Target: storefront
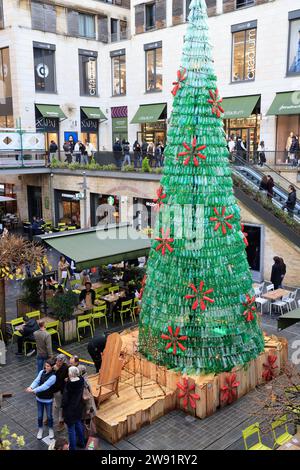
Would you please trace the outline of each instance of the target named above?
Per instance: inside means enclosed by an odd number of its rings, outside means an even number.
[[[264,245],[265,241],[264,230],[264,226],[251,224],[244,224],[244,231],[247,235],[248,245],[246,249],[247,257],[250,268],[251,269],[254,281],[259,282],[264,281]]]
[[[45,143],[46,149],[48,152],[50,144],[52,140],[57,144],[60,150],[59,127],[60,120],[66,119],[66,117],[59,105],[45,105],[35,104],[36,122],[36,131],[41,132],[45,134]]]
[[[271,115],[276,116],[276,143],[275,164],[285,164],[288,162],[287,143],[288,138],[292,131],[296,137],[300,135],[300,91],[295,91],[293,92],[277,93],[271,106],[266,115]]]
[[[55,190],[55,220],[56,224],[64,222],[68,225],[76,225],[77,228],[80,228],[80,201],[75,196],[79,194],[75,192],[67,191]]]
[[[7,198],[12,198],[13,200],[4,201],[0,201],[0,220],[4,215],[9,214],[17,214],[17,206],[16,195],[15,191],[14,184],[4,184],[0,183],[0,197]]]
[[[225,128],[225,130],[227,137],[232,136],[236,137],[240,136],[247,149],[247,160],[252,160],[260,140],[260,123],[261,119],[260,110],[260,95],[255,95],[253,96],[248,96],[229,98],[224,98],[222,105],[225,111],[223,116]]]
[[[90,193],[91,209],[91,225],[93,226],[109,224],[114,224],[119,223],[120,219],[120,200],[119,196],[115,195],[100,194]]]
[[[99,107],[81,107],[80,111],[81,115],[81,134],[80,138],[84,145],[88,142],[91,143],[95,150],[99,152],[99,124],[107,119],[102,111]]]
[[[111,108],[112,130],[112,146],[118,139],[121,143],[124,140],[128,141],[128,110],[126,105],[121,107],[115,107]]]
[[[34,217],[42,218],[43,216],[42,192],[42,188],[39,186],[29,186],[28,184],[27,189],[28,211],[28,218],[31,223]]]
[[[165,102],[161,104],[141,105],[130,123],[135,124],[141,124],[141,130],[137,132],[137,140],[141,143],[145,141],[149,143],[151,142],[155,143],[162,142],[164,146],[166,142],[167,128],[167,106]]]
[[[133,198],[133,219],[132,223],[134,228],[138,230],[143,230],[149,227],[154,229],[155,219],[156,214],[155,209],[156,205],[153,201],[153,199]]]

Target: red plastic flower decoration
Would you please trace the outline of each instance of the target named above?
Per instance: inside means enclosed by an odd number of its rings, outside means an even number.
[[[267,359],[268,361],[268,363],[267,364],[263,363],[263,366],[265,370],[263,371],[262,376],[266,381],[270,381],[271,380],[275,377],[275,372],[273,371],[279,367],[276,365],[275,364],[277,360],[277,356],[275,355],[270,354]]]
[[[256,310],[255,297],[252,297],[247,294],[246,295],[246,301],[242,303],[246,308],[246,309],[243,314],[245,316],[246,322],[250,322],[254,320],[255,318],[254,312],[256,312]]]
[[[174,87],[171,93],[172,93],[174,97],[176,96],[178,91],[180,88],[180,83],[186,80],[187,76],[186,73],[186,69],[182,70],[178,70],[177,73],[177,79],[178,81],[173,82]]]
[[[163,334],[161,335],[161,339],[168,340],[168,343],[165,349],[167,350],[171,348],[173,348],[173,352],[174,356],[177,352],[178,347],[181,351],[185,351],[187,349],[180,342],[180,341],[184,341],[188,339],[188,337],[186,336],[179,336],[180,328],[181,327],[176,327],[176,329],[174,333],[173,334],[173,330],[171,326],[168,326],[169,335]]]
[[[174,238],[169,237],[170,233],[170,229],[168,228],[165,232],[163,228],[161,228],[161,232],[162,236],[161,237],[157,237],[155,240],[159,241],[160,243],[157,245],[156,250],[157,251],[161,250],[163,257],[165,254],[167,249],[170,253],[174,251],[174,248],[169,244],[174,242]]]
[[[249,246],[249,243],[247,237],[248,237],[248,233],[244,232],[244,226],[245,225],[241,224],[241,229],[244,236],[244,239],[243,239],[246,246]]]
[[[161,185],[157,191],[156,190],[157,196],[157,198],[153,199],[153,201],[156,205],[157,203],[156,210],[158,210],[163,204],[163,200],[168,196],[163,192],[163,188]]]
[[[226,384],[220,388],[221,392],[221,401],[224,403],[230,404],[237,399],[237,389],[240,384],[240,382],[236,381],[236,375],[237,374],[233,373],[227,376],[225,380]]]
[[[211,293],[213,292],[213,288],[203,291],[204,283],[204,281],[201,281],[199,287],[199,291],[192,282],[189,286],[194,292],[194,295],[187,295],[186,294],[185,299],[195,299],[192,306],[192,310],[196,310],[199,306],[200,305],[202,311],[206,310],[206,306],[205,302],[214,303],[214,300],[207,296]]]
[[[190,161],[191,158],[193,158],[193,162],[196,167],[200,166],[199,165],[199,159],[206,159],[206,156],[201,153],[200,151],[205,149],[207,145],[198,145],[197,143],[197,139],[198,138],[194,137],[191,144],[189,145],[185,142],[183,142],[183,145],[186,150],[186,151],[178,153],[178,157],[186,157],[184,161],[184,165],[188,165]]]
[[[232,225],[227,221],[234,217],[234,215],[232,214],[225,216],[226,209],[225,205],[222,209],[222,211],[220,215],[216,207],[215,206],[214,211],[216,215],[216,217],[210,217],[211,222],[212,221],[216,221],[217,222],[214,228],[214,231],[217,231],[221,226],[221,229],[224,236],[227,233],[226,226],[230,229],[232,229]]]
[[[188,379],[184,378],[183,379],[183,384],[179,383],[178,381],[177,386],[180,390],[182,391],[178,393],[178,398],[181,399],[183,398],[183,405],[184,409],[187,409],[188,403],[194,410],[196,407],[196,401],[200,399],[200,395],[194,393],[195,389],[195,384],[189,385],[188,383]]]
[[[223,99],[219,97],[219,92],[217,88],[215,91],[209,90],[209,92],[211,99],[208,100],[208,104],[209,102],[212,106],[212,114],[215,114],[219,119],[222,113],[224,113],[224,110],[220,104],[223,100]]]
[[[142,299],[145,286],[147,277],[147,275],[145,274],[142,280],[141,285],[142,286],[139,292],[138,297],[141,300]]]

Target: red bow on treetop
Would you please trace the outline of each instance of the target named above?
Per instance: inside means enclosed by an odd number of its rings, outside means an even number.
[[[156,190],[157,196],[157,198],[153,199],[153,202],[158,205],[156,206],[159,211],[160,206],[164,205],[163,204],[163,200],[168,196],[163,192],[163,188],[161,185],[157,191]]]
[[[178,91],[180,88],[180,83],[186,80],[187,76],[186,73],[186,69],[182,70],[184,71],[178,70],[177,73],[177,77],[178,81],[173,82],[174,87],[171,93],[172,93],[174,97],[176,96]]]
[[[190,161],[191,158],[193,158],[193,162],[195,166],[199,167],[199,159],[206,159],[206,156],[201,153],[200,151],[205,149],[207,145],[203,145],[197,146],[197,139],[195,136],[192,141],[191,145],[189,145],[185,142],[184,141],[182,145],[185,147],[186,151],[184,152],[180,152],[177,157],[188,157],[183,161],[184,165],[188,165]]]
[[[223,113],[224,113],[224,109],[222,108],[220,104],[223,100],[223,99],[219,97],[219,92],[217,88],[215,91],[209,90],[209,92],[211,99],[208,100],[208,104],[209,102],[212,106],[212,114],[216,114],[217,117],[220,118],[222,112]]]
[[[246,246],[249,246],[249,243],[247,237],[248,237],[248,233],[244,232],[244,224],[241,224],[241,230],[244,236],[244,239],[243,240]]]
[[[192,306],[192,310],[196,310],[200,304],[200,306],[203,312],[206,308],[205,300],[207,302],[214,303],[214,300],[208,297],[207,294],[209,294],[213,292],[213,288],[211,288],[203,292],[204,282],[205,281],[201,281],[199,285],[199,292],[193,283],[189,284],[189,287],[196,293],[193,295],[187,295],[186,294],[185,299],[195,299],[195,300]]]
[[[174,356],[177,352],[177,346],[181,351],[185,351],[187,349],[180,342],[180,341],[184,341],[188,339],[188,337],[186,336],[178,336],[180,331],[180,327],[177,327],[174,333],[173,334],[173,330],[171,326],[168,326],[169,335],[163,334],[161,334],[161,338],[169,341],[165,349],[167,350],[173,347],[173,352]]]
[[[256,312],[255,299],[255,297],[252,297],[248,294],[246,294],[246,302],[243,302],[243,304],[246,308],[246,309],[243,314],[245,316],[246,322],[249,322],[254,320],[255,319],[254,312]]]
[[[262,374],[262,377],[267,381],[268,381],[272,380],[275,376],[274,370],[278,368],[278,366],[274,364],[277,360],[277,356],[275,355],[270,354],[267,359],[268,361],[268,363],[267,364],[263,363],[263,366],[265,369]]]
[[[200,395],[194,393],[195,389],[195,384],[193,384],[189,386],[188,381],[188,379],[184,378],[183,379],[183,384],[179,383],[178,381],[177,386],[181,391],[180,393],[179,391],[178,397],[179,399],[184,398],[183,403],[183,407],[186,409],[189,403],[192,408],[195,409],[196,407],[196,401],[200,399]]]
[[[221,227],[223,235],[227,233],[226,229],[226,225],[229,229],[233,229],[231,224],[226,221],[230,219],[231,219],[235,216],[232,214],[225,216],[226,208],[227,207],[223,206],[222,211],[220,215],[216,207],[213,209],[216,215],[216,217],[210,217],[210,221],[215,221],[217,222],[214,228],[214,231],[216,231]]]
[[[157,245],[156,250],[157,251],[161,250],[163,256],[164,256],[166,252],[166,248],[169,252],[174,252],[174,248],[169,244],[174,242],[174,238],[170,238],[169,235],[170,235],[170,231],[169,227],[165,232],[163,227],[160,231],[161,231],[162,237],[157,237],[155,240],[162,242]]]
[[[236,375],[237,374],[234,373],[227,375],[225,380],[226,384],[227,385],[222,386],[220,390],[221,390],[221,400],[223,403],[227,402],[225,403],[231,404],[237,397],[237,389],[240,384],[241,383],[236,381]]]

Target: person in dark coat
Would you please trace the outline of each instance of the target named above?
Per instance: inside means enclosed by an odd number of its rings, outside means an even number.
[[[297,154],[299,150],[299,143],[297,138],[295,137],[297,136],[293,136],[289,152],[289,157],[292,164],[292,166],[297,166],[298,161],[297,160]]]
[[[115,159],[117,167],[120,169],[122,165],[122,158],[123,160],[122,153],[122,144],[121,146],[120,140],[116,140],[116,141],[113,146],[114,159]]]
[[[82,290],[79,297],[80,302],[82,302],[84,301],[86,306],[89,307],[87,306],[93,307],[93,306],[95,303],[96,294],[94,290],[91,288],[92,286],[91,282],[86,282],[85,285],[85,289]]]
[[[278,257],[276,256],[274,258],[273,257],[274,263],[272,267],[271,280],[272,284],[274,284],[274,288],[275,290],[279,288],[281,284],[282,280],[282,268],[281,259]]]
[[[288,198],[282,209],[287,209],[289,217],[293,217],[294,210],[296,205],[296,190],[294,186],[292,185],[290,185],[288,190],[289,192]]]
[[[107,339],[107,335],[108,334],[104,333],[102,335],[92,338],[88,344],[87,348],[88,352],[92,359],[95,365],[96,371],[98,373],[101,367],[102,359],[102,354],[105,348],[106,343]]]
[[[83,425],[81,419],[82,419],[84,403],[83,402],[84,380],[80,375],[80,371],[77,367],[71,366],[68,371],[69,379],[64,388],[62,400],[62,405],[64,420],[68,427],[68,431],[70,450],[76,450],[76,443],[78,439],[78,445],[81,449],[85,447],[84,432]]]
[[[282,287],[283,280],[286,274],[286,264],[284,262],[283,258],[280,258],[281,266],[281,283],[279,287]]]
[[[35,318],[30,319],[26,316],[24,316],[25,325],[24,326],[20,332],[23,335],[17,337],[18,350],[17,355],[22,355],[24,341],[35,341],[33,334],[35,331],[39,330],[39,326]]]
[[[68,378],[68,371],[69,367],[68,366],[66,356],[63,354],[59,354],[56,358],[56,362],[53,368],[56,376],[56,381],[53,387],[54,399],[55,406],[58,414],[58,430],[59,432],[64,430],[64,421],[62,411],[62,396],[66,381],[64,380]]]
[[[267,182],[267,197],[272,200],[274,193],[273,189],[275,185],[274,182],[273,178],[269,175],[267,177],[268,181]]]
[[[268,179],[266,175],[265,174],[262,178],[261,182],[260,183],[259,189],[260,191],[264,191],[267,192],[268,190]]]

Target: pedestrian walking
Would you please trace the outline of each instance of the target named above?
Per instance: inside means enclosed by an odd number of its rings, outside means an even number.
[[[81,151],[80,144],[81,146],[81,141],[80,141],[76,142],[76,143],[74,147],[74,150],[75,162],[80,164],[81,162]]]
[[[234,139],[234,135],[231,135],[229,138],[228,143],[228,147],[230,158],[231,161],[234,162],[235,152],[236,148],[236,144]]]
[[[265,150],[265,146],[264,141],[261,141],[257,149],[258,155],[258,163],[262,168],[266,161]]]
[[[85,145],[81,142],[80,144],[81,160],[82,164],[83,164],[87,165],[88,163],[88,157]]]
[[[56,377],[53,368],[54,364],[52,360],[47,360],[45,363],[44,369],[39,372],[36,378],[32,383],[25,391],[29,393],[34,393],[36,396],[38,411],[38,430],[37,439],[42,439],[43,435],[43,421],[44,409],[46,409],[47,420],[48,424],[49,434],[48,438],[52,439],[54,438],[53,421],[52,409],[53,399],[53,387],[56,381]]]
[[[68,431],[70,450],[76,450],[76,444],[78,439],[78,445],[81,449],[85,447],[84,432],[82,421],[83,407],[83,402],[84,380],[80,375],[79,369],[77,367],[71,366],[68,372],[69,378],[64,388],[62,401],[62,405],[64,420],[68,427]]]
[[[295,135],[293,135],[289,153],[290,162],[293,167],[296,167],[298,163],[297,157],[299,149],[299,143]]]
[[[285,278],[286,272],[286,264],[284,262],[283,258],[278,258],[280,259],[281,269],[281,283],[279,287],[282,287],[284,276]]]
[[[273,192],[274,185],[275,187],[274,181],[271,175],[268,175],[267,178],[267,196],[271,201],[274,195],[274,190]]]
[[[131,165],[130,152],[130,145],[128,141],[125,141],[124,145],[123,143],[123,150],[124,158],[122,166],[124,167],[127,163],[127,165]]]
[[[51,335],[46,331],[45,322],[42,318],[38,323],[39,327],[39,330],[35,331],[33,334],[37,349],[37,372],[39,373],[43,368],[45,360],[49,359],[52,355],[52,342]]]
[[[274,263],[272,267],[271,278],[271,282],[274,286],[275,291],[277,289],[278,289],[282,282],[282,268],[281,259],[278,257],[276,256],[273,258],[274,262]]]
[[[54,399],[55,407],[58,417],[58,426],[57,431],[60,432],[64,430],[64,422],[62,408],[62,399],[63,391],[65,386],[66,380],[64,380],[68,378],[68,368],[67,359],[64,354],[59,354],[56,358],[55,364],[53,368],[56,376],[56,381],[53,387]]]
[[[133,145],[134,163],[134,167],[136,168],[140,168],[142,164],[142,158],[141,147],[138,141],[139,140],[136,140]]]
[[[150,166],[152,167],[154,163],[155,157],[155,147],[154,142],[150,142],[147,148],[147,155],[148,157],[150,162]]]
[[[144,140],[142,143],[141,152],[142,150],[142,159],[144,159],[147,155],[148,143]]]
[[[85,144],[86,150],[88,161],[88,163],[91,163],[95,152],[96,150],[93,145],[93,144],[87,141],[86,142]]]
[[[113,146],[114,157],[116,162],[117,167],[120,169],[122,166],[122,146],[119,139],[117,139]]]
[[[66,162],[70,164],[72,163],[72,154],[70,142],[66,141],[63,146],[63,149],[65,153],[65,158],[64,162]]]
[[[89,342],[87,348],[88,352],[92,359],[94,363],[97,374],[98,373],[101,367],[102,361],[102,354],[105,348],[106,343],[107,339],[107,334],[104,333],[99,336],[92,338]]]
[[[161,144],[158,142],[155,148],[155,167],[161,167],[162,165],[161,161],[162,159],[162,155]]]
[[[56,158],[56,154],[58,150],[58,147],[54,140],[51,140],[49,148],[49,164],[51,164],[53,160],[54,159]]]
[[[266,175],[264,175],[261,180],[259,188],[259,190],[264,192],[266,195],[268,191],[268,179]]]
[[[65,287],[68,279],[70,279],[70,265],[64,256],[60,256],[60,259],[58,265],[58,282]]]
[[[290,185],[288,189],[289,195],[288,193],[288,198],[286,202],[283,206],[282,208],[283,210],[287,209],[288,213],[289,216],[293,218],[294,211],[296,204],[297,197],[296,196],[296,190],[294,186],[292,185]]]
[[[246,159],[247,150],[240,136],[237,136],[236,141],[236,155],[238,158],[239,162],[247,160]]]

